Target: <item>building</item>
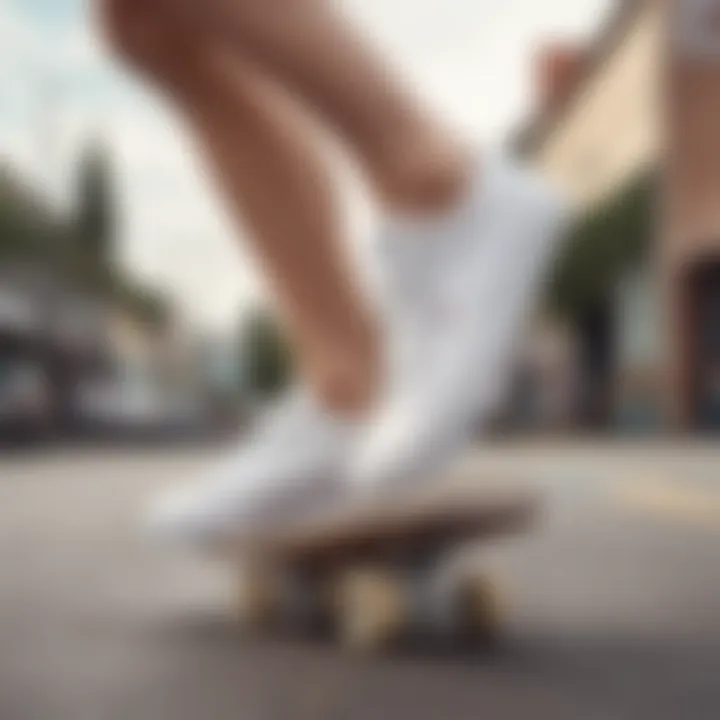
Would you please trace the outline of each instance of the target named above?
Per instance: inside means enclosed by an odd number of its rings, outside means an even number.
[[[670,48],[666,65],[667,167],[667,199],[660,260],[672,342],[668,364],[671,409],[678,422],[688,426],[720,428],[720,137],[717,130],[720,125],[720,4],[715,0],[674,1],[669,12],[667,42]]]
[[[189,328],[181,326],[173,317],[160,294],[137,283],[112,264],[94,256],[80,241],[73,221],[49,207],[37,193],[8,168],[0,169],[0,440],[10,436],[61,437],[113,432],[189,430],[205,422],[206,389],[198,361],[196,342]]]
[[[533,160],[568,193],[577,215],[577,225],[559,283],[581,342],[583,363],[591,391],[590,407],[598,418],[628,426],[720,427],[720,136],[715,129],[720,125],[720,4],[711,18],[701,16],[711,4],[674,0],[625,0],[617,3],[607,23],[589,47],[555,42],[539,51],[537,65],[538,108],[518,137],[518,149]],[[717,38],[708,37],[708,29],[717,28]]]
[[[85,378],[94,376],[107,366],[106,341],[106,305],[97,298],[81,292],[62,281],[53,270],[40,264],[15,261],[0,265],[0,402],[0,423],[7,431],[20,426],[25,433],[47,436],[72,432],[78,421],[76,399],[77,390]]]

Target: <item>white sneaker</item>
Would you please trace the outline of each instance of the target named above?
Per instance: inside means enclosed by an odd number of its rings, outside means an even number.
[[[240,538],[243,534],[297,520],[335,501],[344,486],[340,483],[358,430],[355,423],[336,418],[320,407],[306,394],[296,393],[272,412],[256,433],[243,442],[242,447],[219,468],[209,481],[182,492],[175,491],[161,497],[151,509],[150,526],[160,534],[176,541],[201,548],[230,537]]]
[[[565,211],[559,198],[533,174],[506,159],[497,157],[484,160],[466,198],[450,212],[435,218],[406,219],[393,223],[382,237],[390,278],[390,304],[395,316],[393,330],[397,335],[393,356],[393,383],[387,404],[361,444],[351,470],[351,483],[359,489],[394,487],[434,478],[471,439],[471,433],[494,412],[511,374],[513,356],[564,228]]]

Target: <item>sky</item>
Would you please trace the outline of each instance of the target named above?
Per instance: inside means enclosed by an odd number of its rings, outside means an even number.
[[[82,149],[95,138],[101,138],[112,154],[122,221],[120,233],[120,259],[130,272],[157,285],[170,295],[192,322],[207,328],[221,329],[235,323],[239,311],[263,292],[258,271],[242,244],[242,230],[233,228],[213,188],[205,181],[191,140],[163,103],[112,63],[93,30],[91,0],[0,0],[0,156],[41,186],[60,206],[72,202],[72,174]],[[479,144],[500,142],[532,110],[533,100],[532,54],[548,38],[584,38],[596,31],[612,2],[603,0],[341,0],[350,13],[377,40],[389,58],[448,119]]]

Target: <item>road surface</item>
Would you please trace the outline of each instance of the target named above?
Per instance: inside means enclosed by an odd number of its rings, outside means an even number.
[[[716,720],[720,712],[720,449],[711,445],[556,446],[539,445],[479,451],[465,461],[480,474],[507,472],[530,476],[547,489],[550,504],[539,532],[520,541],[489,551],[487,562],[498,565],[513,590],[506,643],[498,652],[469,658],[427,651],[382,658],[355,658],[329,645],[247,639],[228,614],[229,580],[221,569],[156,544],[143,534],[137,510],[158,489],[194,477],[210,463],[215,451],[72,451],[0,458],[0,719],[5,720],[421,720],[428,719],[639,720]]]

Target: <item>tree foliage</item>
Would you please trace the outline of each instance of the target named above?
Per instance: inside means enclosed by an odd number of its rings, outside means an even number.
[[[110,163],[100,146],[91,146],[79,164],[77,205],[69,218],[50,208],[33,189],[27,187],[8,171],[0,174],[0,262],[16,261],[27,262],[48,268],[71,287],[100,297],[145,321],[158,325],[166,322],[169,312],[168,304],[161,294],[128,278],[113,261],[116,223],[115,201]]]
[[[655,233],[654,225],[658,183],[657,172],[645,170],[606,201],[578,219],[572,228],[551,284],[549,302],[554,311],[567,317],[577,317],[609,296],[623,271],[646,257],[650,251]]]
[[[30,201],[24,189],[18,187],[7,174],[0,175],[0,259],[34,258],[45,257],[52,253],[54,241],[49,219],[43,213],[39,206]]]
[[[78,170],[78,188],[75,218],[75,235],[80,251],[96,265],[109,265],[114,255],[115,228],[116,224],[115,219],[114,196],[112,185],[112,172],[109,159],[101,145],[93,144],[87,148],[80,162]]]
[[[263,308],[257,308],[250,315],[241,331],[241,351],[240,355],[243,359],[243,385],[252,393],[264,398],[274,396],[286,387],[290,380],[293,370],[292,354],[278,323],[269,311]]]

